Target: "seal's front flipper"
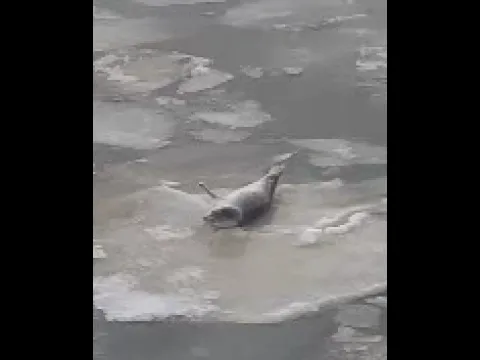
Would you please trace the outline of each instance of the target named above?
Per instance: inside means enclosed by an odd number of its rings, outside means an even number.
[[[214,199],[218,199],[220,197],[214,193],[209,189],[208,188],[203,182],[199,182],[198,185],[200,187],[212,198]]]

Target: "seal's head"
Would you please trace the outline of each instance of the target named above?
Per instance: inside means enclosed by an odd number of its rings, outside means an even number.
[[[212,226],[216,228],[231,228],[236,227],[240,225],[242,221],[242,212],[239,208],[232,206],[218,206],[211,210],[203,219],[207,222]]]

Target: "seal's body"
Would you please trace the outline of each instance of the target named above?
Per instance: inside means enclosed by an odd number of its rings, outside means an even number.
[[[205,221],[217,228],[228,228],[242,226],[253,220],[270,209],[275,191],[285,166],[284,162],[296,153],[291,153],[283,156],[273,164],[262,178],[245,186],[235,190],[223,198],[215,194],[203,183],[199,183],[199,186],[217,202],[204,218]]]

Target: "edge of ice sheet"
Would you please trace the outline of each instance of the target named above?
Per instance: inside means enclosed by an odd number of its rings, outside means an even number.
[[[308,302],[309,301],[297,301],[290,303],[284,307],[280,307],[272,311],[263,314],[261,319],[241,319],[234,321],[240,323],[277,323],[297,318],[316,312],[320,311],[332,306],[337,306],[344,303],[370,296],[373,296],[385,292],[387,289],[387,281],[365,288],[355,292],[345,292],[344,294],[336,296],[328,296]]]
[[[103,312],[107,321],[151,321],[165,319],[171,317],[180,316],[193,319],[206,316],[217,309],[212,303],[207,293],[204,297],[187,294],[183,296],[164,294],[151,294],[143,291],[133,290],[134,284],[128,276],[118,274],[107,277],[95,277],[93,283],[93,299],[95,307]]]
[[[234,314],[227,312],[219,313],[219,309],[211,302],[219,296],[211,292],[200,295],[189,294],[187,291],[184,296],[164,294],[152,294],[142,291],[133,290],[134,285],[127,276],[118,274],[107,277],[95,277],[93,283],[93,299],[95,307],[103,312],[105,317],[109,321],[129,322],[136,321],[157,321],[174,317],[182,317],[187,318],[191,321],[198,321],[213,320],[223,322],[227,322],[259,324],[278,323],[297,318],[335,306],[366,297],[377,295],[387,291],[387,282],[379,283],[369,287],[361,289],[355,292],[349,292],[336,296],[327,296],[309,301],[295,301],[261,315],[250,318],[244,315],[238,317]]]
[[[307,228],[299,235],[297,240],[293,244],[297,246],[304,246],[313,245],[319,243],[324,236],[340,236],[345,235],[363,224],[371,215],[366,211],[359,211],[357,212],[353,211],[352,213],[332,218],[322,218],[312,227]],[[339,221],[344,217],[346,221]]]

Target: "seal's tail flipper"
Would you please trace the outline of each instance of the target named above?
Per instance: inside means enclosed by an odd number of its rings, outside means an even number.
[[[273,160],[273,164],[265,171],[265,175],[272,178],[276,177],[280,177],[284,170],[286,165],[286,162],[300,151],[298,149],[297,151],[289,153],[285,153],[280,155],[275,156]]]
[[[203,182],[199,182],[198,185],[200,187],[212,198],[214,199],[218,199],[219,197],[219,196],[212,192]]]
[[[293,156],[299,152],[295,150],[295,152],[279,155],[274,158],[274,162],[266,172],[264,176],[265,176],[270,184],[270,196],[273,196],[273,192],[274,192],[278,184],[278,182],[286,166],[286,162]]]
[[[278,155],[274,157],[274,161],[273,165],[278,164],[283,164],[295,155],[299,153],[299,149],[295,151],[290,153],[286,153]]]

